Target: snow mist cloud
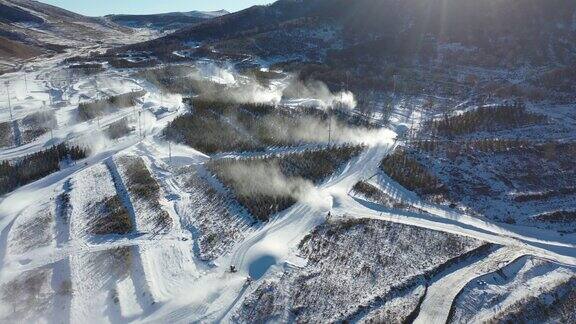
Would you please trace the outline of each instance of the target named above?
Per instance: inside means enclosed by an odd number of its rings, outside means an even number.
[[[240,163],[235,163],[228,166],[226,171],[229,176],[233,178],[235,182],[242,185],[236,187],[237,194],[250,196],[257,195],[280,196],[288,196],[297,199],[301,198],[309,191],[314,189],[313,183],[307,180],[300,178],[288,178],[282,173],[278,163],[272,162],[256,161],[248,165]]]
[[[334,93],[330,91],[327,85],[319,81],[310,81],[304,82],[300,80],[293,74],[287,74],[281,78],[273,80],[266,85],[262,84],[256,77],[238,73],[232,66],[221,66],[211,62],[202,62],[197,65],[197,70],[188,74],[187,77],[197,81],[209,81],[200,84],[199,95],[205,99],[228,101],[243,103],[254,103],[307,105],[314,106],[325,109],[331,107],[337,106],[350,109],[355,109],[357,103],[353,93],[349,91]]]

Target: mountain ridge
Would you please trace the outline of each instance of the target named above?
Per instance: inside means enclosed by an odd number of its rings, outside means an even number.
[[[36,1],[26,0],[0,0],[0,36],[9,41],[3,42],[0,58],[7,59],[11,61],[30,58],[42,54],[52,54],[60,52],[67,48],[104,43],[129,44],[129,37],[134,37],[134,42],[142,39],[134,36],[133,30],[110,22],[100,17],[87,17],[61,8]]]
[[[206,20],[228,14],[230,13],[225,10],[218,10],[214,11],[199,11],[177,12],[173,12],[154,14],[144,14],[140,15],[126,14],[114,14],[103,16],[105,18],[123,26],[137,28],[150,28],[164,31],[169,30],[175,30],[184,28],[188,26],[202,22]]]
[[[400,1],[394,0],[310,0],[306,1],[281,0],[269,5],[255,6],[182,29],[163,37],[129,47],[133,49],[157,49],[171,45],[171,49],[190,42],[203,42],[217,49],[222,41],[236,40],[235,48],[241,43],[257,43],[248,54],[267,56],[266,42],[258,42],[259,37],[268,40],[271,32],[285,35],[288,41],[292,37],[284,28],[286,23],[297,22],[300,29],[317,30],[329,24],[340,30],[343,47],[337,51],[348,57],[360,54],[356,59],[368,56],[378,59],[389,56],[421,60],[423,55],[427,60],[442,58],[442,52],[453,52],[454,48],[447,50],[442,46],[449,44],[461,44],[464,50],[458,53],[458,59],[465,63],[484,63],[488,65],[541,64],[546,61],[562,64],[574,63],[576,35],[576,22],[576,3],[565,0],[540,1],[532,0],[505,1],[435,0],[424,2],[417,0]],[[298,51],[297,47],[294,51],[285,51],[287,56]],[[317,24],[307,25],[311,18]],[[465,57],[465,51],[474,52]]]

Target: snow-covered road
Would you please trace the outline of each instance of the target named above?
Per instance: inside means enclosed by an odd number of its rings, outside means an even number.
[[[475,262],[465,265],[458,269],[450,269],[439,275],[440,279],[434,282],[429,286],[425,297],[420,307],[420,311],[414,323],[417,324],[440,323],[446,323],[454,299],[467,283],[478,277],[494,271],[503,267],[520,257],[526,254],[526,252],[513,247],[502,247]]]
[[[391,210],[380,205],[355,198],[343,196],[338,199],[339,206],[336,210],[336,214],[340,214],[349,217],[378,219],[432,229],[444,232],[466,236],[505,246],[514,246],[520,248],[528,254],[550,259],[568,265],[576,265],[576,247],[569,238],[565,240],[544,240],[521,232],[517,233],[508,231],[488,222],[483,222],[473,225],[467,223],[456,218],[451,218],[429,213],[420,213],[397,210]]]

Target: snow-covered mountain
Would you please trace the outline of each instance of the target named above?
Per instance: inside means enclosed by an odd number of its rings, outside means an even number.
[[[574,43],[576,20],[574,0],[285,0],[236,12],[158,14],[137,19],[158,19],[159,26],[180,20],[187,26],[171,34],[149,28],[118,27],[112,18],[88,18],[32,1],[1,1],[1,26],[15,33],[3,33],[0,48],[28,60],[3,59],[16,68],[0,75],[0,321],[4,323],[467,323],[576,323],[576,76]]]
[[[132,30],[107,21],[101,18],[86,17],[63,9],[36,1],[28,0],[1,0],[0,6],[0,59],[24,59],[47,53],[57,53],[62,51],[88,45],[95,45],[99,43],[118,44],[125,44],[133,36],[132,42],[144,39],[134,34]]]
[[[314,44],[334,33],[337,39],[328,39],[332,57],[350,60],[388,59],[399,60],[445,60],[452,63],[496,66],[530,64],[542,65],[551,62],[566,64],[575,63],[574,46],[576,39],[574,24],[576,5],[573,1],[565,0],[540,1],[536,0],[506,1],[476,0],[432,0],[428,1],[412,0],[405,1],[387,0],[281,0],[267,6],[257,6],[177,31],[173,34],[132,48],[159,50],[168,43],[173,47],[194,42],[205,41],[222,51],[241,51],[261,56],[294,55],[306,55],[311,61],[326,56],[326,45],[315,48]],[[283,43],[281,49],[276,43]]]
[[[228,12],[224,10],[220,10],[216,11],[205,11],[175,12],[159,14],[137,15],[121,14],[104,16],[108,19],[120,25],[135,28],[151,28],[164,31],[181,29],[204,21],[210,19],[228,14]]]

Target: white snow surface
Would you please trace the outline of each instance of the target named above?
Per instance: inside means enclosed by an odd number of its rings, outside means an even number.
[[[252,227],[238,226],[239,235],[209,264],[200,260],[194,252],[195,233],[188,228],[194,213],[184,213],[181,208],[194,208],[195,201],[186,201],[187,194],[176,180],[177,171],[184,166],[201,167],[209,158],[200,152],[180,145],[169,146],[160,136],[161,130],[182,111],[180,99],[164,100],[163,104],[174,110],[174,114],[157,118],[140,104],[133,108],[123,109],[98,121],[76,123],[72,113],[82,97],[93,98],[99,93],[116,94],[143,88],[149,93],[144,100],[158,107],[160,102],[156,89],[146,83],[130,78],[127,72],[112,70],[98,76],[68,81],[55,78],[62,69],[55,64],[64,57],[58,56],[33,63],[38,69],[27,75],[28,91],[21,71],[0,76],[0,83],[11,80],[10,96],[14,114],[18,119],[36,111],[50,109],[56,116],[58,126],[54,131],[54,140],[48,133],[23,146],[0,149],[0,159],[12,159],[40,151],[53,143],[68,142],[91,146],[94,150],[91,156],[42,179],[19,188],[0,199],[0,285],[8,285],[15,280],[40,271],[44,275],[41,291],[64,306],[43,317],[46,322],[100,323],[129,322],[228,322],[249,292],[287,266],[301,266],[307,263],[296,253],[299,242],[318,225],[324,222],[328,211],[337,218],[370,218],[435,230],[498,244],[502,247],[480,261],[463,265],[435,281],[429,289],[417,321],[428,322],[446,318],[446,305],[467,282],[519,257],[530,255],[546,259],[567,267],[576,266],[576,235],[558,236],[556,232],[519,226],[495,224],[488,220],[425,202],[379,171],[380,160],[402,141],[397,135],[418,122],[421,114],[396,101],[390,129],[370,135],[376,137],[366,139],[367,149],[294,206],[278,214],[267,223]],[[145,219],[150,211],[113,180],[118,176],[125,181],[125,174],[113,166],[121,155],[141,158],[161,189],[160,206],[174,222],[166,233],[150,233],[146,223],[138,223],[138,219]],[[86,221],[91,217],[89,205],[117,194],[132,207],[138,230],[126,235],[94,238],[86,234]],[[381,189],[401,198],[423,212],[395,210],[348,195],[355,183],[374,177]],[[142,139],[137,132],[113,142],[101,134],[103,126],[128,116],[133,118],[132,125],[138,126],[137,112],[143,112]],[[57,196],[69,191],[71,202],[70,239],[58,243],[58,230],[67,225],[58,220]],[[37,221],[46,223],[39,235],[28,242],[22,242],[24,228]],[[64,98],[52,98],[63,104],[43,106],[51,89],[56,89]],[[10,319],[10,304],[4,299],[0,308],[2,320]],[[8,108],[1,108],[0,121],[10,120]],[[223,74],[213,81],[232,82],[230,76]],[[6,96],[0,95],[0,107],[7,107]],[[254,276],[251,286],[244,285],[248,275]],[[230,264],[239,270],[235,273],[228,272]],[[262,266],[255,277],[253,269]],[[35,318],[23,316],[20,320]]]

